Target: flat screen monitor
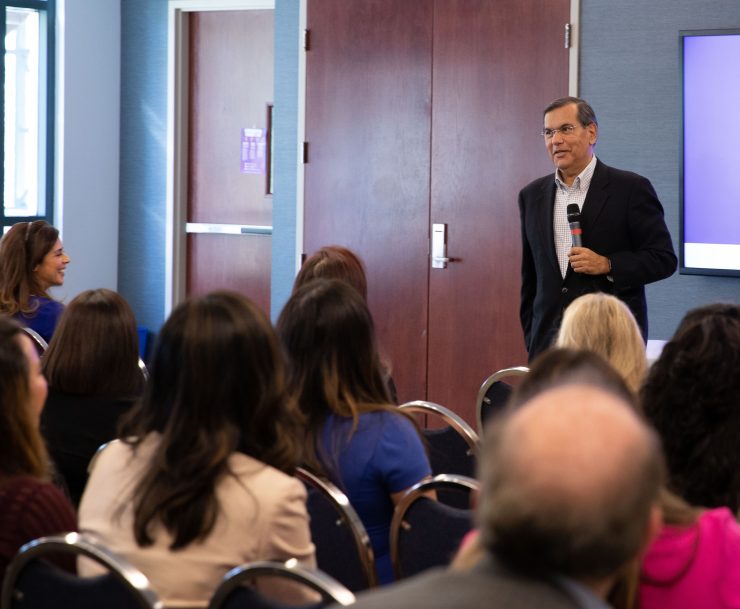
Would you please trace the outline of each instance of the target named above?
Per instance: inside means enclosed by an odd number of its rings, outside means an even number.
[[[683,101],[682,164],[680,196],[681,220],[680,272],[687,274],[726,275],[740,276],[740,30],[680,31]]]

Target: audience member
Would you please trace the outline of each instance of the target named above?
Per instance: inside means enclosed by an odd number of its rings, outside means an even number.
[[[116,428],[120,416],[130,408],[143,389],[144,377],[139,367],[138,338],[135,318],[130,306],[119,294],[107,289],[84,291],[70,302],[63,314],[42,363],[42,370],[48,381],[50,390],[41,419],[41,427],[58,473],[62,476],[74,505],[78,504],[87,480],[87,466],[99,446],[117,437]]]
[[[96,534],[107,545],[143,571],[166,604],[205,602],[229,569],[245,562],[265,559],[286,560],[293,557],[314,567],[315,561],[305,504],[306,492],[302,483],[290,475],[301,459],[300,429],[301,415],[285,391],[283,362],[276,336],[266,316],[246,298],[231,292],[218,292],[186,301],[176,308],[163,326],[154,349],[149,381],[141,401],[123,418],[120,442],[113,442],[97,456],[80,505],[80,529]],[[313,593],[271,580],[261,583],[261,590],[285,602],[300,602],[314,598]],[[92,574],[90,565],[80,570]]]
[[[405,581],[386,590],[359,595],[356,609],[422,607],[426,609],[464,607],[470,608],[525,607],[571,608],[604,607],[606,595],[627,565],[643,550],[660,528],[660,511],[656,501],[663,473],[658,440],[623,399],[592,385],[573,384],[548,390],[488,426],[481,463],[482,488],[477,518],[484,556],[473,568],[461,570],[436,570]]]
[[[365,271],[362,261],[354,252],[347,248],[335,245],[322,247],[304,261],[294,282],[294,292],[310,281],[317,278],[332,279],[338,279],[347,282],[358,291],[365,301],[367,300],[367,283]]]
[[[508,404],[509,409],[518,408],[543,392],[562,385],[579,384],[594,385],[610,392],[637,410],[637,396],[629,388],[624,379],[606,359],[595,352],[583,349],[561,347],[548,349],[537,357],[532,363],[529,373],[523,377],[521,382],[516,388]]]
[[[0,241],[0,313],[12,316],[25,326],[35,330],[48,344],[64,306],[52,298],[48,292],[50,287],[63,285],[65,272],[70,259],[63,249],[58,230],[43,220],[16,223]]]
[[[293,287],[293,293],[312,280],[321,278],[326,279],[336,279],[346,282],[357,290],[367,303],[367,281],[364,266],[360,258],[350,249],[335,245],[322,247],[304,261],[295,279]],[[391,402],[398,405],[397,389],[391,374],[391,365],[381,357],[381,363]]]
[[[289,383],[307,419],[307,464],[343,488],[368,531],[373,546],[380,583],[387,583],[393,579],[389,553],[389,531],[394,505],[408,488],[432,473],[420,435],[413,421],[390,404],[376,347],[372,318],[362,297],[357,290],[339,280],[316,279],[299,288],[291,297],[279,317],[277,328],[289,360]]]
[[[575,384],[597,387],[609,392],[637,410],[636,395],[627,386],[625,381],[619,374],[604,358],[592,351],[568,348],[550,348],[535,358],[528,374],[524,376],[521,383],[516,387],[507,404],[507,409],[511,411],[526,404],[541,394],[554,388]],[[451,565],[453,569],[466,569],[477,563],[483,555],[483,550],[478,537],[479,532],[477,528],[466,536],[456,557]],[[635,564],[621,586],[614,606],[618,609],[630,607],[637,590],[637,564]]]
[[[38,355],[31,341],[17,324],[9,319],[0,317],[0,511],[2,518],[0,529],[0,580],[12,558],[24,543],[45,535],[56,534],[76,530],[76,521],[74,511],[63,493],[49,481],[49,464],[43,440],[38,430],[39,418],[47,393],[47,384],[41,372]]]
[[[740,607],[740,526],[728,508],[717,508],[706,510],[692,507],[672,493],[664,490],[660,499],[665,524],[659,536],[649,548],[642,562],[639,591],[639,609],[736,609]]]
[[[651,367],[642,394],[642,402],[647,416],[661,436],[667,460],[670,488],[691,504],[708,507],[726,506],[736,514],[740,506],[740,371],[740,306],[732,304],[712,304],[692,310],[684,317],[672,339],[665,345],[660,356]]]
[[[630,389],[635,393],[639,391],[647,370],[647,361],[645,347],[640,330],[631,311],[624,302],[612,295],[598,292],[579,297],[570,304],[565,311],[555,343],[556,347],[567,347],[592,351],[602,356],[621,374]]]
[[[659,497],[665,526],[647,552],[641,565],[637,562],[627,568],[610,595],[609,601],[617,609],[634,608],[639,586],[639,609],[692,609],[700,606],[706,609],[740,607],[740,587],[736,586],[740,575],[740,527],[727,509],[702,510],[691,506],[663,487]],[[594,352],[562,348],[547,350],[534,361],[530,372],[518,388],[509,406],[518,407],[550,388],[575,382],[599,386],[618,396],[639,412],[636,396],[629,391],[620,375],[603,359]],[[479,544],[474,539],[463,548],[454,562],[454,568],[468,568],[478,560],[480,553]]]

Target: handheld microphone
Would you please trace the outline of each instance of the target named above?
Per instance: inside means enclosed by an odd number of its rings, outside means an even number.
[[[580,210],[577,204],[574,203],[567,205],[567,217],[570,229],[572,240],[572,247],[582,247],[582,231],[580,222],[581,218]]]

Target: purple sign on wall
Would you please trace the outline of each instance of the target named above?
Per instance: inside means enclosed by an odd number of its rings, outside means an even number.
[[[240,167],[242,173],[264,175],[266,172],[267,130],[258,128],[243,128],[241,131],[241,160]]]

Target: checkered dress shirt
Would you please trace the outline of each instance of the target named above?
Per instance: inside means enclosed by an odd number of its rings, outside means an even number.
[[[581,209],[586,198],[596,163],[595,154],[589,163],[575,179],[572,185],[568,186],[560,179],[559,170],[555,171],[556,192],[553,217],[553,231],[556,250],[562,276],[565,277],[568,266],[568,254],[572,246],[572,239],[567,218],[567,205],[575,203]]]

